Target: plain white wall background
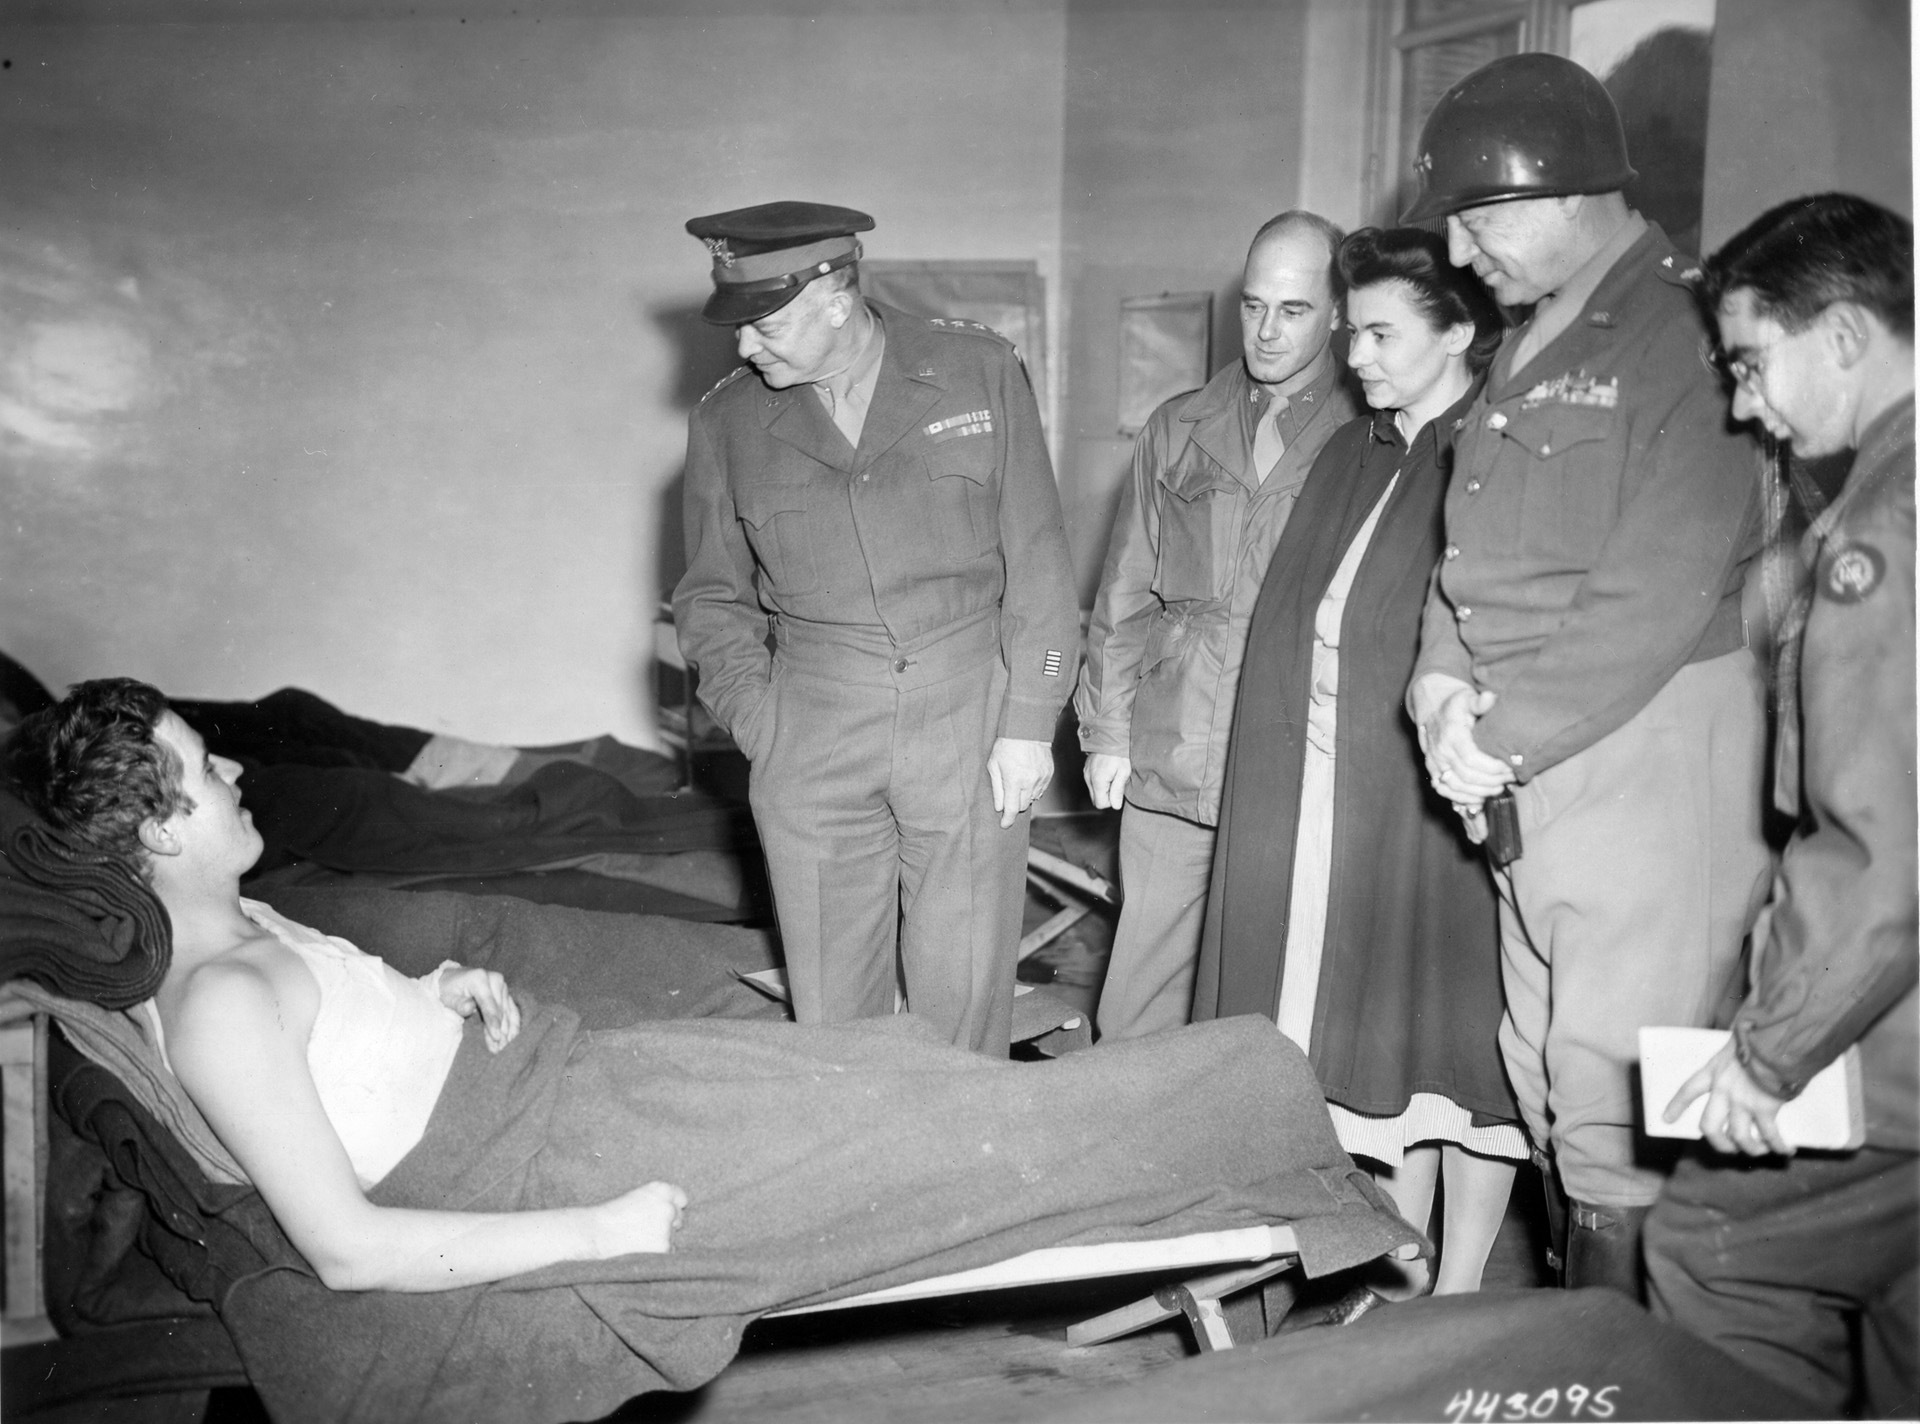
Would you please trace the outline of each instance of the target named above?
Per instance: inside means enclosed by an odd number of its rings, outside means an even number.
[[[0,26],[0,643],[55,688],[80,677],[128,672],[184,696],[251,698],[296,683],[363,715],[502,742],[539,743],[611,731],[636,742],[651,737],[650,641],[663,505],[684,459],[685,410],[731,362],[726,337],[695,320],[708,258],[680,226],[691,215],[784,196],[842,202],[875,213],[874,257],[1035,259],[1052,288],[1058,272],[1064,10],[1059,0],[589,6],[422,5],[400,20],[354,4],[155,4],[52,10],[51,22]],[[110,22],[159,13],[270,17],[198,23]]]
[[[132,672],[184,696],[247,698],[299,684],[364,715],[508,743],[651,734],[650,621],[661,584],[675,573],[685,410],[732,362],[727,337],[697,321],[706,257],[680,225],[693,214],[784,196],[841,202],[874,212],[873,257],[1034,260],[1047,283],[1055,446],[1077,569],[1090,594],[1128,447],[1112,430],[1119,297],[1168,288],[1230,290],[1251,228],[1298,200],[1356,219],[1367,0],[407,0],[311,0],[0,0],[0,646],[57,687],[82,676]],[[1908,24],[1903,0],[1722,0],[1716,26],[1705,227],[1709,246],[1779,198],[1839,185],[1905,208],[1910,201]],[[1228,359],[1238,338],[1223,305],[1215,357]]]

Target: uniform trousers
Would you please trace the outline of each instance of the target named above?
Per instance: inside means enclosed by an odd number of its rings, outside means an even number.
[[[881,630],[830,628],[776,619],[768,750],[751,765],[750,800],[766,856],[795,1014],[802,1024],[892,1014],[903,984],[907,1007],[963,1046],[1003,1057],[1008,1051],[1015,964],[1022,920],[1030,813],[1002,830],[986,771],[1007,683],[996,613],[910,644],[896,644]]]
[[[1123,902],[1095,1020],[1102,1039],[1134,1038],[1190,1022],[1193,990],[1210,880],[1216,829],[1173,814],[1150,810],[1129,802],[1123,808],[1120,841],[1120,868]]]
[[[1745,991],[1743,939],[1767,891],[1771,859],[1761,831],[1764,709],[1759,669],[1745,649],[1682,668],[1641,711],[1616,731],[1516,788],[1523,856],[1499,875],[1505,1012],[1499,1033],[1503,1056],[1531,1137],[1553,1152],[1565,1190],[1576,1200],[1611,1209],[1649,1206],[1666,1174],[1636,1132],[1637,1032],[1642,1025],[1705,1026],[1736,1003]]]
[[[1656,1314],[1707,1340],[1761,1375],[1803,1396],[1815,1417],[1838,1418],[1858,1408],[1872,1416],[1914,1418],[1920,1411],[1916,1358],[1920,1337],[1915,1275],[1920,1268],[1920,1159],[1914,1153],[1869,1147],[1846,1155],[1804,1154],[1792,1158],[1683,1160],[1647,1220],[1644,1237],[1651,1304]],[[1861,1395],[1856,1401],[1850,1331],[1857,1318]]]

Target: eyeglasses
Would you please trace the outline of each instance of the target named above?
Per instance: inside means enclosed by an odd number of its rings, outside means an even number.
[[[1765,367],[1763,358],[1744,355],[1736,357],[1717,349],[1713,357],[1713,364],[1720,374],[1732,385],[1757,393],[1758,384],[1765,374]]]

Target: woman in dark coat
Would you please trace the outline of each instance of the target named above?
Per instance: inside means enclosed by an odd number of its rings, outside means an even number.
[[[1193,1017],[1264,1014],[1310,1054],[1347,1151],[1365,1158],[1410,1223],[1425,1228],[1444,1163],[1443,1248],[1433,1286],[1440,1293],[1476,1290],[1526,1143],[1496,1040],[1502,1010],[1496,898],[1489,874],[1454,810],[1430,790],[1402,697],[1416,657],[1428,580],[1443,551],[1442,508],[1455,425],[1474,399],[1501,335],[1500,313],[1471,273],[1449,265],[1444,240],[1422,231],[1362,229],[1338,250],[1352,340],[1349,359],[1374,411],[1339,430],[1313,465],[1272,561],[1252,617],[1235,718]],[[1425,1287],[1422,1265],[1401,1289]]]

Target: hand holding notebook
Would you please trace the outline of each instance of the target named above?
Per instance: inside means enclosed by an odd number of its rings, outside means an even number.
[[[1851,1048],[1813,1078],[1799,1095],[1780,1104],[1770,1124],[1760,1123],[1758,1132],[1736,1130],[1731,1145],[1756,1156],[1770,1150],[1790,1154],[1796,1148],[1851,1150],[1864,1142],[1864,1121],[1858,1051]],[[1673,1123],[1665,1119],[1676,1093],[1732,1039],[1725,1030],[1649,1026],[1640,1028],[1642,1102],[1645,1131],[1651,1136],[1699,1139],[1706,1135],[1701,1122],[1710,1096],[1703,1090],[1688,1103]]]

